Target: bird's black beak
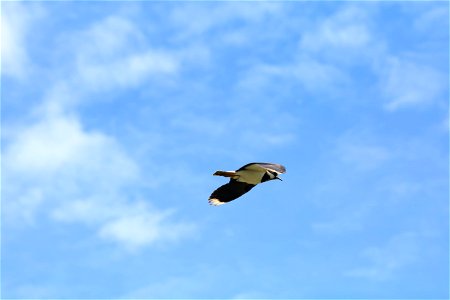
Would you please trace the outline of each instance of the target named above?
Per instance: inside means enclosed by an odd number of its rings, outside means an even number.
[[[283,181],[281,178],[277,177],[274,178],[277,179],[281,181]]]

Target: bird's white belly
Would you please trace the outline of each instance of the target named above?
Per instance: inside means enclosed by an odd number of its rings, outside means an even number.
[[[244,171],[239,171],[235,173],[239,176],[237,179],[237,181],[252,184],[256,184],[254,185],[261,183],[261,180],[264,174],[264,172],[261,172],[249,170],[242,170]]]

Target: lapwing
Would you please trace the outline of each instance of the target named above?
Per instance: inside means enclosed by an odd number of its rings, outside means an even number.
[[[224,204],[238,198],[249,191],[258,184],[267,181],[276,179],[281,180],[278,175],[286,172],[285,167],[279,164],[267,163],[249,163],[235,171],[217,171],[212,175],[219,176],[229,177],[230,179],[229,183],[221,186],[210,195],[208,202],[212,205],[216,206]]]

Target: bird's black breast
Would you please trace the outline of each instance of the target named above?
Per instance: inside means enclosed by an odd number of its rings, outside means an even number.
[[[228,202],[234,200],[239,197],[251,190],[255,185],[254,184],[250,184],[243,182],[239,182],[234,179],[231,179],[229,183],[223,185],[214,191],[209,198],[212,199],[216,199],[220,201],[221,202]]]

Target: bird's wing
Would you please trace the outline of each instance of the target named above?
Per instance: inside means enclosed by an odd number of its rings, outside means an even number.
[[[251,190],[255,185],[243,182],[239,182],[233,179],[231,179],[229,183],[221,186],[213,192],[209,198],[208,202],[212,205],[221,205],[236,199],[237,198]]]
[[[236,171],[247,170],[252,170],[256,171],[265,172],[266,170],[270,170],[281,174],[286,172],[286,170],[284,166],[279,164],[267,163],[250,163],[245,165]]]

